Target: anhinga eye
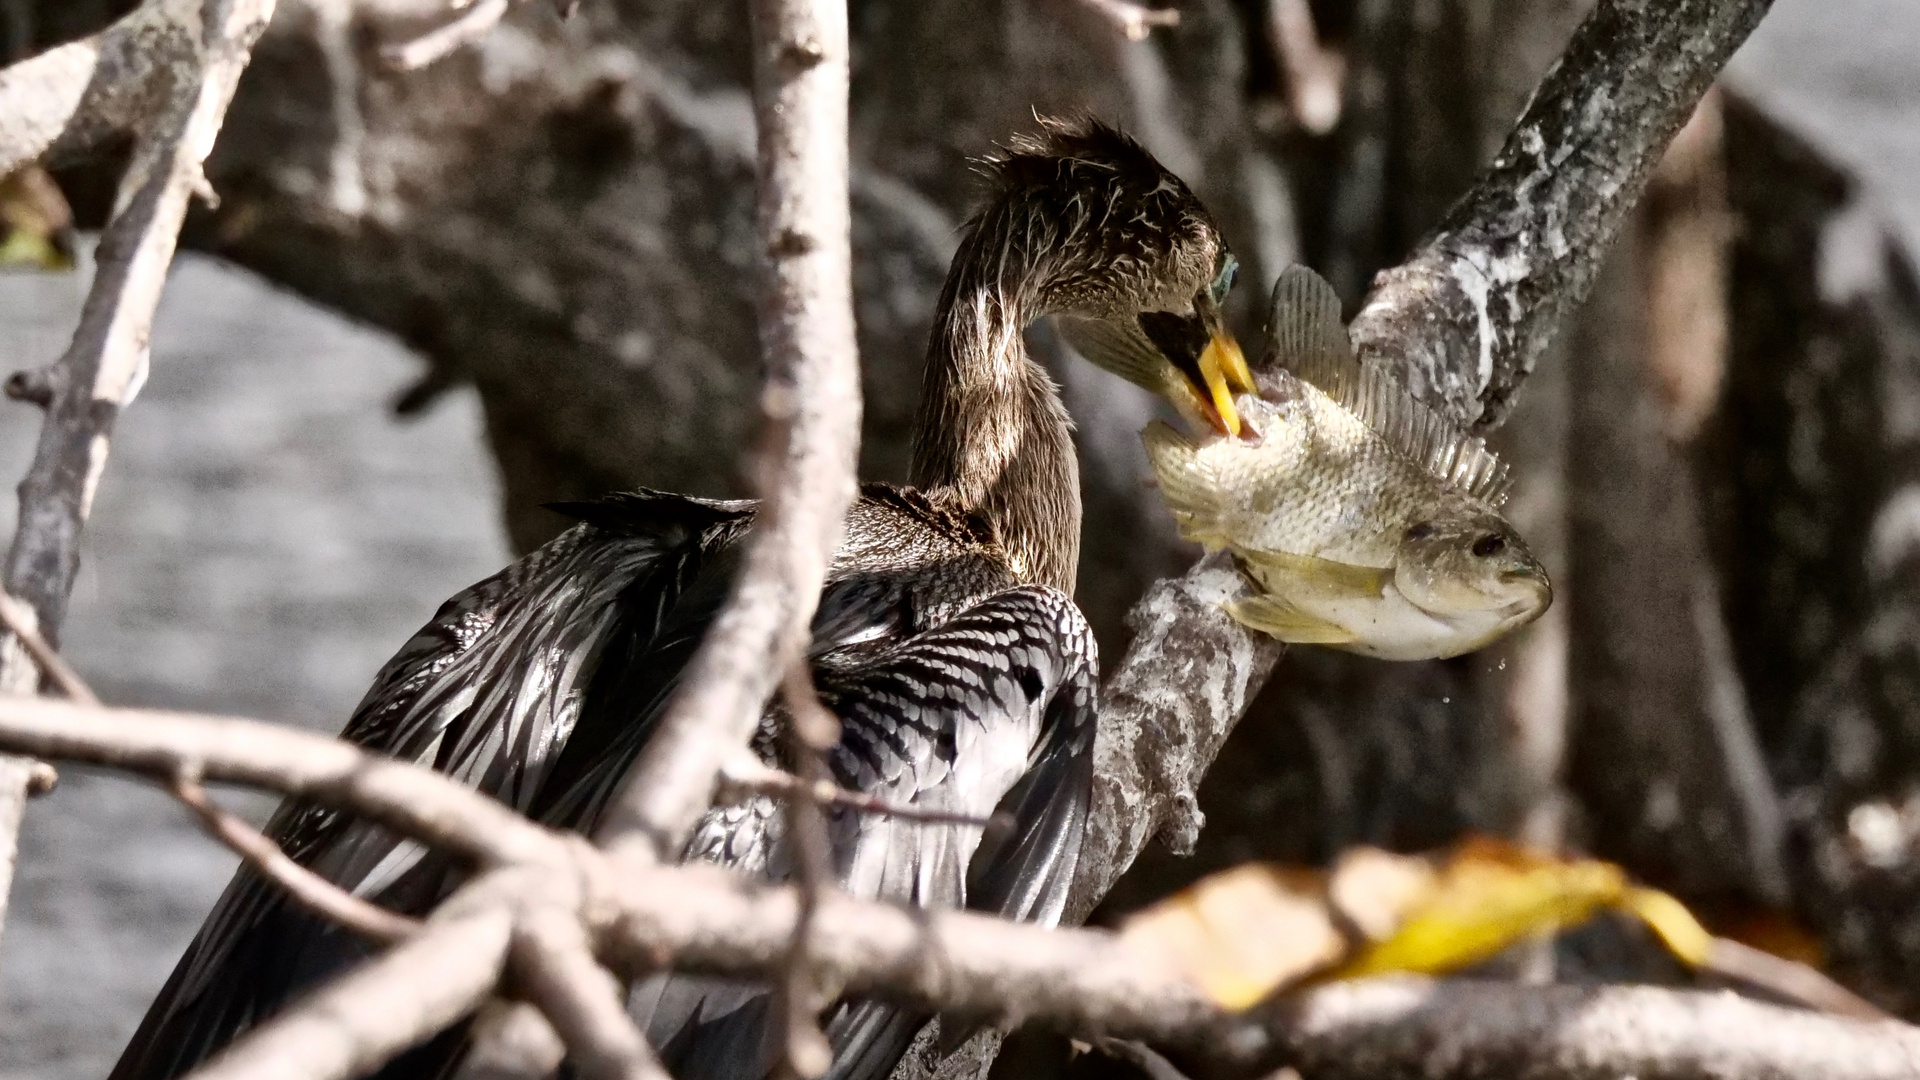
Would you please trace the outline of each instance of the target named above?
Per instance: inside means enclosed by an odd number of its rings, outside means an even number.
[[[1477,540],[1471,548],[1472,554],[1481,558],[1487,558],[1498,554],[1506,549],[1507,543],[1506,539],[1500,534],[1488,534]]]
[[[1237,261],[1231,253],[1226,253],[1220,270],[1208,288],[1209,298],[1216,307],[1223,305],[1236,279],[1238,266]]]

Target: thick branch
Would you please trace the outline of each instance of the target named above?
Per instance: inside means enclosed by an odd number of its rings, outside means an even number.
[[[1715,995],[1664,990],[1405,981],[1336,985],[1305,993],[1281,1010],[1234,1019],[1220,1012],[1193,985],[1101,931],[1045,929],[964,912],[919,910],[828,895],[821,898],[809,930],[809,962],[820,975],[850,991],[997,1022],[1037,1021],[1080,1035],[1144,1039],[1245,1070],[1278,1059],[1297,1061],[1318,1076],[1476,1080],[1493,1076],[1638,1076],[1645,1080],[1743,1080],[1795,1075],[1858,1080],[1912,1076],[1920,1066],[1920,1031],[1899,1023],[1851,1021]],[[576,838],[542,830],[434,772],[369,756],[344,743],[256,723],[82,707],[27,699],[0,699],[0,750],[157,772],[200,759],[207,775],[252,783],[364,813],[416,839],[495,833],[502,816],[518,823],[501,853],[530,864],[489,872],[460,889],[414,936],[251,1032],[203,1070],[202,1076],[319,1080],[354,1076],[471,1011],[496,990],[516,927],[574,913],[585,935],[567,940],[605,940],[628,971],[670,966],[714,974],[768,978],[786,964],[802,903],[795,888],[751,882],[715,867],[622,865]],[[609,1016],[582,1021],[590,1026],[612,1071],[641,1076],[649,1066]],[[591,1016],[605,998],[575,1001]]]
[[[1861,1023],[1767,1005],[1726,993],[1680,992],[1641,986],[1524,985],[1463,980],[1439,981],[1405,978],[1332,985],[1312,992],[1284,1011],[1279,1028],[1287,1059],[1316,1080],[1510,1080],[1517,1077],[1551,1077],[1555,1080],[1738,1080],[1815,1076],[1823,1080],[1867,1080],[1920,1075],[1920,1030],[1895,1022]]]
[[[563,908],[546,907],[522,922],[514,948],[515,983],[522,992],[538,1002],[569,1050],[573,1070],[585,1080],[671,1080],[647,1040],[625,1009],[625,986],[596,961],[581,921]]]
[[[1765,0],[1602,0],[1539,89],[1497,162],[1409,263],[1383,273],[1351,332],[1370,362],[1396,364],[1416,390],[1467,424],[1495,425],[1563,313],[1579,300],[1626,211],[1642,191],[1649,171],[1729,56],[1769,6]],[[1105,689],[1094,811],[1069,914],[1086,915],[1157,831],[1174,850],[1189,850],[1202,822],[1192,792],[1272,667],[1280,648],[1234,625],[1218,607],[1242,586],[1230,565],[1216,558],[1204,560],[1182,579],[1159,584],[1129,617],[1140,635]]]
[[[1093,806],[1068,909],[1068,922],[1083,921],[1156,834],[1176,852],[1191,852],[1203,823],[1196,792],[1224,742],[1285,648],[1275,640],[1248,632],[1225,613],[1224,605],[1246,594],[1246,584],[1228,556],[1219,553],[1202,560],[1184,577],[1156,583],[1128,616],[1135,636],[1124,659],[1105,685],[1097,740]]]
[[[5,175],[25,164],[46,157],[56,161],[76,156],[154,120],[169,93],[167,81],[194,82],[201,54],[201,0],[150,0],[97,35],[54,48],[0,71],[0,175]]]
[[[676,855],[711,798],[720,769],[751,735],[771,692],[802,648],[846,509],[854,498],[860,412],[859,376],[852,304],[847,138],[848,31],[843,0],[754,0],[755,113],[759,137],[758,234],[767,268],[760,322],[770,375],[763,401],[772,428],[785,436],[763,488],[768,494],[731,598],[688,668],[687,678],[609,813],[606,835],[611,842],[631,831],[648,840],[656,854]]]
[[[1541,84],[1493,165],[1406,263],[1381,273],[1351,329],[1356,347],[1369,362],[1389,365],[1401,374],[1415,393],[1467,425],[1491,429],[1504,419],[1518,390],[1567,312],[1581,303],[1628,210],[1636,203],[1668,143],[1685,123],[1725,63],[1769,9],[1772,0],[1602,0],[1579,28],[1562,59]]]

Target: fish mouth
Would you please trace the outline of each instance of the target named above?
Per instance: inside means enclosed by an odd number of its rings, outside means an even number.
[[[1523,621],[1530,621],[1548,609],[1552,603],[1553,591],[1550,583],[1541,573],[1525,570],[1503,572],[1498,579],[1509,591],[1518,590],[1523,593],[1500,607],[1501,615]]]

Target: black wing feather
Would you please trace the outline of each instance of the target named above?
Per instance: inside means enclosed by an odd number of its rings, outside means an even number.
[[[696,573],[707,551],[725,548],[750,517],[750,506],[642,492],[575,509],[591,520],[447,602],[381,671],[342,736],[368,749],[423,763],[526,810],[581,711],[587,679],[602,667],[603,653],[634,653]],[[365,942],[291,904],[279,889],[242,867],[168,980],[111,1074],[113,1080],[167,1080],[189,1069],[302,990],[368,953]],[[396,910],[419,914],[431,907],[463,868],[377,828],[310,804],[288,801],[267,829],[297,861]]]
[[[828,757],[840,784],[894,801],[1010,815],[1013,827],[975,847],[979,830],[837,813],[834,848],[853,895],[925,906],[962,906],[1051,925],[1060,917],[1079,851],[1091,788],[1097,659],[1091,633],[1069,598],[1049,588],[1019,587],[999,592],[937,627],[849,657],[820,656],[815,677],[824,702],[843,720],[843,740]],[[769,996],[765,988],[730,980],[666,976],[651,980],[636,998],[636,1009],[678,1080],[755,1080],[768,1074],[776,1049],[766,1030]],[[826,1080],[884,1080],[929,1016],[872,1000],[837,1005],[824,1027],[836,1054]],[[1011,763],[1004,791],[986,805],[966,807],[953,777],[962,771],[976,784],[997,760]],[[738,809],[716,808],[705,830],[732,838],[739,832]],[[781,877],[780,854],[761,849],[754,868]],[[878,620],[891,605],[875,604]]]

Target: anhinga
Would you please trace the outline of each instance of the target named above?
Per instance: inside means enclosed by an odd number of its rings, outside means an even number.
[[[1097,668],[1093,638],[1069,597],[1079,552],[1080,504],[1070,425],[1049,376],[1026,354],[1022,330],[1038,316],[1059,315],[1089,358],[1170,398],[1187,415],[1236,430],[1231,391],[1250,388],[1244,363],[1219,317],[1234,265],[1215,224],[1186,186],[1125,135],[1090,122],[1056,123],[987,164],[993,198],[968,227],[939,301],[923,386],[909,487],[869,486],[851,511],[815,618],[809,659],[823,702],[841,717],[844,735],[827,760],[839,784],[903,803],[1013,821],[1006,831],[839,812],[830,822],[838,876],[852,894],[913,904],[968,907],[1051,924],[1061,917],[1089,803]],[[583,524],[453,599],[385,666],[343,733],[352,742],[434,767],[554,826],[589,831],[645,740],[728,589],[754,506],[642,491],[568,508]],[[369,946],[307,912],[243,867],[202,927],[112,1073],[115,1080],[162,1080],[180,1074]],[[632,1004],[679,1080],[760,1080],[774,1063],[767,991],[752,985],[667,975],[637,988]],[[357,893],[396,910],[423,914],[460,879],[457,862],[334,811],[289,801],[269,829],[294,858]],[[882,1004],[841,1003],[826,1020],[839,1080],[877,1080],[893,1067],[923,1018]],[[685,854],[772,876],[787,873],[776,808],[764,797],[711,809]],[[381,1076],[441,1076],[459,1056],[465,1034],[455,1031],[389,1065]],[[771,711],[755,748],[771,759],[777,743]]]

